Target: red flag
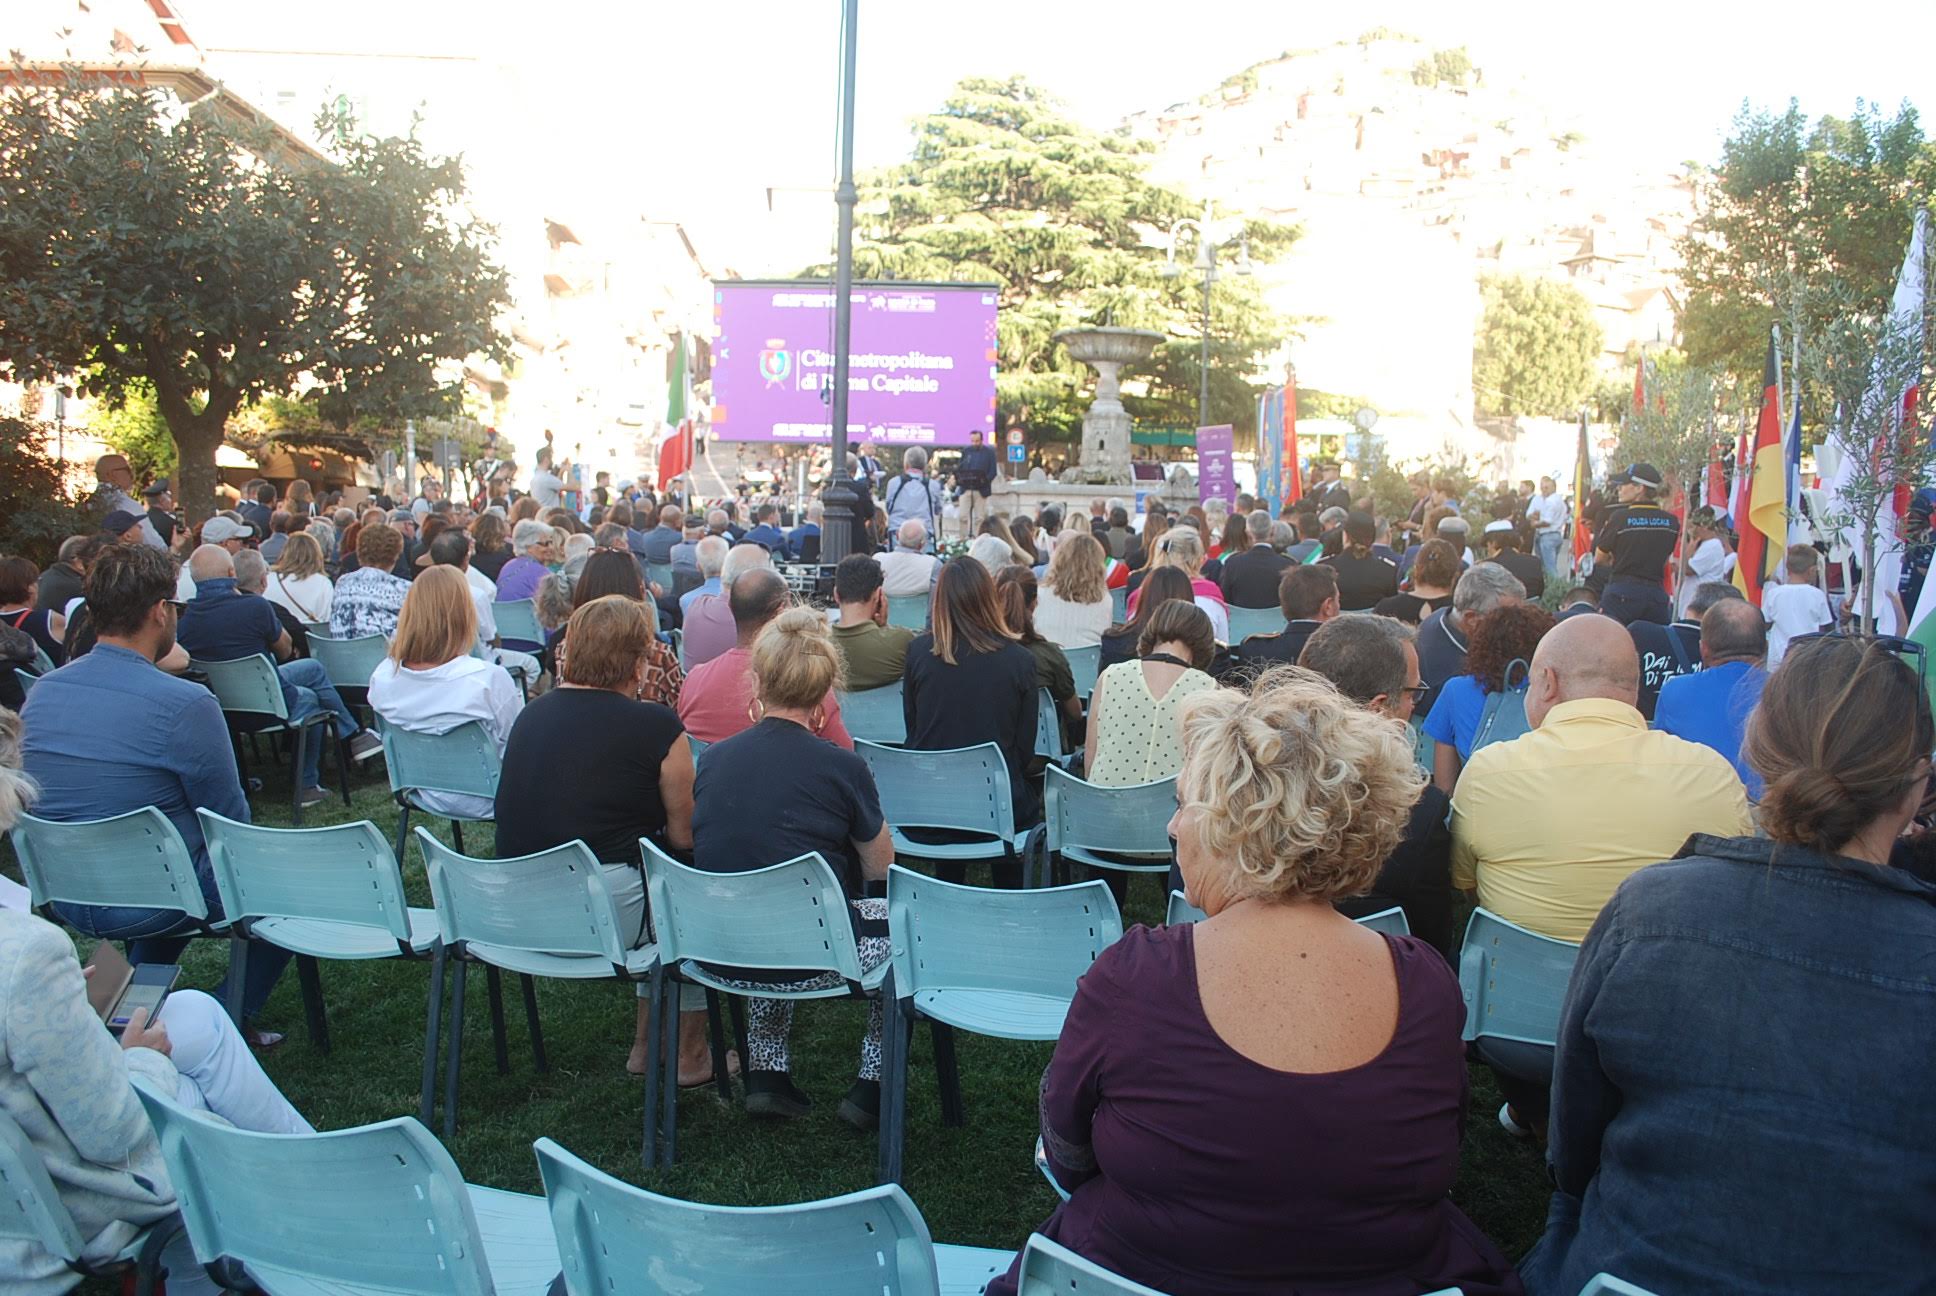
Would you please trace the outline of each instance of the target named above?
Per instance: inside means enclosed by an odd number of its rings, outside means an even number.
[[[1591,473],[1587,415],[1584,408],[1580,414],[1573,497],[1573,547],[1574,565],[1577,570],[1591,548],[1591,530],[1586,519],[1588,497],[1591,487]]]
[[[661,444],[658,455],[658,486],[661,491],[665,490],[673,478],[678,477],[690,471],[693,461],[693,429],[691,421],[687,419]]]
[[[1900,433],[1905,453],[1911,448],[1918,431],[1917,419],[1920,387],[1919,377],[1912,380],[1903,397]],[[1911,494],[1911,484],[1905,478],[1896,485],[1893,496],[1894,516],[1899,520],[1908,517]]]
[[[1738,466],[1748,487],[1741,495],[1747,506],[1734,520],[1739,539],[1734,582],[1750,602],[1759,604],[1762,586],[1770,556],[1770,536],[1757,522],[1754,512],[1756,492],[1753,484],[1764,454],[1773,454],[1775,481],[1780,483],[1782,443],[1781,413],[1779,405],[1776,350],[1771,336],[1768,346],[1764,368],[1764,388],[1753,445],[1745,462]]]
[[[1286,502],[1294,502],[1303,498],[1303,490],[1297,433],[1297,392],[1295,374],[1293,370],[1287,374],[1287,382],[1281,394],[1284,435],[1283,444],[1284,463],[1282,468],[1283,498]]]
[[[1633,410],[1637,413],[1645,412],[1644,380],[1645,370],[1644,359],[1637,363],[1633,395]]]
[[[1725,469],[1722,457],[1722,444],[1717,441],[1714,445],[1711,462],[1707,470],[1705,501],[1718,514],[1727,511],[1728,497],[1725,480]]]

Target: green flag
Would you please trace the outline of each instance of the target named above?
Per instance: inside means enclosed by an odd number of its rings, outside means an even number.
[[[672,371],[669,377],[669,390],[666,423],[676,429],[687,418],[687,395],[688,379],[686,349],[686,341],[682,333],[675,341],[676,349]]]

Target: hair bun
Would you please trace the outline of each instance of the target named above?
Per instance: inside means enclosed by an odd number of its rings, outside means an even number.
[[[1872,817],[1867,807],[1832,770],[1814,766],[1792,768],[1767,786],[1759,809],[1764,828],[1776,839],[1801,843],[1820,850],[1832,851],[1847,843]]]

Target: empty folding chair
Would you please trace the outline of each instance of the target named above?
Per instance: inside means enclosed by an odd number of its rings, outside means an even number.
[[[310,743],[334,740],[340,772],[341,794],[346,807],[351,803],[348,743],[334,729],[334,715],[322,709],[300,720],[291,719],[280,678],[273,663],[264,655],[259,654],[230,661],[191,660],[191,667],[204,673],[234,734],[281,733],[292,739],[292,823],[302,824],[302,775]]]
[[[457,850],[463,851],[462,823],[491,821],[487,818],[470,818],[431,808],[420,795],[426,792],[447,792],[494,799],[501,770],[501,757],[494,741],[479,722],[469,721],[441,734],[412,733],[387,724],[380,728],[390,788],[400,810],[395,852],[399,862],[405,858],[405,847],[412,812],[430,814],[449,819]]]
[[[903,681],[897,680],[890,684],[871,689],[839,693],[838,700],[842,721],[852,738],[881,744],[898,746],[906,741]]]
[[[1114,1274],[1040,1234],[1032,1234],[1023,1250],[1017,1285],[1018,1296],[1165,1296],[1157,1290]]]
[[[21,1241],[36,1244],[80,1277],[116,1279],[132,1273],[134,1296],[151,1296],[162,1273],[161,1252],[182,1226],[178,1214],[139,1229],[126,1246],[110,1256],[86,1256],[87,1242],[54,1185],[37,1150],[12,1117],[0,1111],[0,1241]]]
[[[1176,809],[1176,778],[1116,787],[1092,784],[1053,765],[1046,773],[1044,789],[1045,831],[1040,854],[1048,866],[1030,885],[1067,880],[1068,863],[1131,873],[1168,873],[1173,856],[1167,826]]]
[[[899,1185],[888,1184],[837,1197],[782,1206],[730,1207],[683,1201],[626,1184],[590,1166],[547,1138],[534,1144],[563,1272],[564,1296],[598,1296],[641,1290],[640,1277],[648,1274],[652,1292],[703,1292],[713,1296],[766,1296],[770,1293],[811,1293],[815,1296],[977,1296],[991,1279],[1008,1269],[1012,1252],[933,1243],[920,1213]]]
[[[883,1040],[880,1180],[887,1183],[899,1180],[906,1117],[910,1034],[918,1020],[931,1023],[945,1124],[961,1125],[963,1114],[954,1061],[953,1028],[998,1038],[1045,1041],[1057,1039],[1080,976],[1122,933],[1121,917],[1106,886],[1098,880],[1067,887],[1009,891],[950,884],[896,866],[890,870],[888,889],[889,924],[893,951],[883,992],[887,1014]]]
[[[874,778],[897,858],[961,865],[971,862],[1015,862],[1024,851],[1016,833],[1007,765],[999,747],[991,742],[968,748],[937,751],[916,751],[857,740],[854,747],[867,763]],[[980,835],[984,840],[954,843],[918,843],[906,837],[903,830],[910,827],[964,831]]]
[[[445,961],[434,909],[408,906],[397,858],[375,825],[367,821],[321,828],[281,829],[242,824],[201,808],[200,816],[217,887],[241,956],[232,960],[229,1014],[239,1020],[248,942],[260,940],[295,953],[312,1043],[326,1054],[330,1045],[317,961],[431,957],[423,1086],[426,1098],[433,1090]],[[426,1102],[420,1117],[427,1122],[432,1114]]]
[[[175,930],[154,933],[154,937],[223,934],[221,923],[211,923],[208,903],[187,846],[172,822],[156,808],[148,807],[101,820],[59,823],[23,814],[10,834],[34,910],[53,921],[64,921],[60,907],[79,906],[165,911],[182,915]]]
[[[445,1083],[444,1136],[455,1135],[467,967],[474,962],[486,968],[496,1065],[500,1075],[509,1072],[500,972],[509,971],[520,976],[534,1063],[540,1073],[548,1069],[538,1015],[534,977],[641,982],[650,974],[657,952],[649,945],[631,949],[605,884],[600,864],[582,840],[514,859],[482,859],[459,854],[420,828],[416,830],[436,911],[443,948],[454,965]],[[427,1086],[420,1103],[427,1110],[432,1097]]]
[[[1254,609],[1232,606],[1227,609],[1229,628],[1229,643],[1236,646],[1252,635],[1280,633],[1286,629],[1287,621],[1280,608]]]
[[[646,1166],[671,1165],[676,1159],[678,985],[704,985],[710,994],[795,1000],[866,997],[878,994],[887,964],[863,972],[846,894],[827,862],[817,853],[746,872],[706,872],[673,861],[648,840],[641,840],[657,955],[651,974],[656,1029],[648,1049]],[[813,990],[748,989],[728,983],[720,969],[759,972],[769,970],[798,972],[802,981],[830,972],[840,977],[839,985]],[[714,1058],[723,1097],[729,1096],[718,1014],[714,1010]],[[656,1123],[651,1117],[655,1099],[664,1107]],[[741,1037],[741,1056],[750,1067],[750,1053]]]
[[[905,596],[888,596],[888,625],[907,628],[920,632],[926,629],[928,624],[930,598],[928,594]]]
[[[154,1126],[196,1258],[217,1281],[233,1291],[351,1296],[543,1296],[559,1271],[559,1259],[542,1198],[466,1184],[445,1148],[418,1121],[407,1117],[329,1133],[281,1135],[239,1130],[199,1112],[191,1112],[137,1078],[134,1084]]]
[[[348,705],[367,707],[367,696],[371,678],[376,669],[388,656],[389,640],[380,635],[369,635],[353,639],[337,640],[325,637],[313,639],[309,649],[311,657],[321,663],[330,681]]]
[[[1076,696],[1086,702],[1093,690],[1100,668],[1101,645],[1065,649],[1064,653],[1073,677]]]

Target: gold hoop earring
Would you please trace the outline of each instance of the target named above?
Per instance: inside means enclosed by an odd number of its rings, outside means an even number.
[[[816,706],[810,714],[810,729],[817,734],[821,732],[825,725],[826,718],[822,707]]]
[[[749,723],[758,724],[764,717],[764,710],[763,703],[757,698],[749,700],[747,711]]]

